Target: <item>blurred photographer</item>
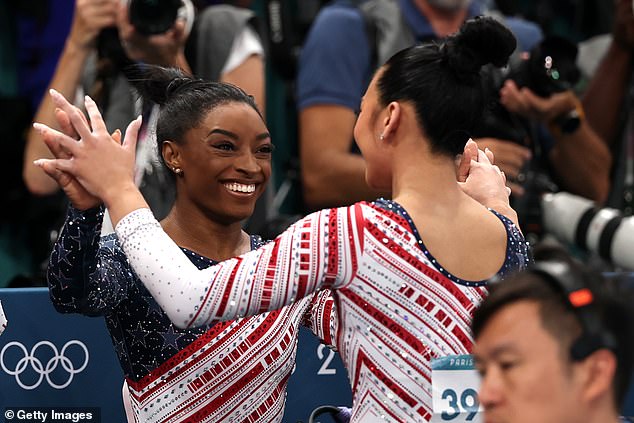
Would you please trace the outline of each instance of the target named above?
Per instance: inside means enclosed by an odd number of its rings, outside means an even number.
[[[552,145],[542,145],[542,153],[548,161],[548,167],[552,172],[552,177],[561,189],[590,199],[602,204],[607,197],[610,185],[609,178],[611,163],[611,154],[603,141],[588,124],[580,101],[572,90],[554,93],[547,97],[540,97],[527,87],[519,87],[513,80],[507,79],[500,91],[500,102],[509,111],[546,127],[552,139]],[[566,126],[566,119],[576,122]]]
[[[500,102],[493,102],[475,135],[481,148],[487,147],[494,152],[497,164],[506,175],[508,184],[512,191],[512,205],[517,212],[524,234],[531,243],[536,243],[544,234],[543,212],[541,208],[541,197],[547,192],[567,191],[602,204],[608,196],[612,156],[602,139],[594,132],[586,120],[582,105],[572,89],[577,85],[580,75],[577,65],[578,47],[563,37],[547,36],[528,52],[522,53],[511,59],[509,67],[504,71],[489,70],[487,81],[492,97],[497,97]]]
[[[634,49],[634,12],[631,0],[615,0],[615,11],[612,34],[600,37],[607,48],[601,58],[583,98],[583,103],[589,124],[603,139],[614,154],[615,160],[610,195],[608,199],[608,205],[623,211],[625,215],[631,215],[634,210],[634,138],[634,90],[632,80]],[[589,62],[596,62],[596,59]]]
[[[144,0],[77,0],[71,30],[49,86],[69,98],[81,99],[85,94],[89,94],[98,101],[110,132],[126,127],[126,123],[143,113],[145,124],[137,151],[136,180],[157,216],[165,216],[175,196],[171,179],[160,165],[151,140],[156,112],[151,105],[137,103],[125,75],[128,64],[139,62],[175,67],[202,78],[233,83],[254,96],[261,111],[264,104],[264,57],[262,44],[252,22],[254,16],[251,11],[226,5],[210,6],[201,11],[194,22],[193,7],[189,1],[175,0],[148,1]],[[37,131],[31,130],[28,135],[24,158],[23,175],[26,186],[34,195],[46,195],[58,191],[57,183],[32,164],[34,158],[51,156]],[[55,110],[49,96],[45,94],[33,120],[56,127]]]

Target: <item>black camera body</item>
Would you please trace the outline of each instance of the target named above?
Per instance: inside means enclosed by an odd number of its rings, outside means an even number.
[[[151,35],[164,33],[172,27],[177,18],[179,8],[183,5],[182,0],[129,0],[129,18],[131,23],[139,33],[146,35]]]
[[[576,64],[578,50],[575,44],[562,37],[554,36],[549,36],[531,50],[527,59],[520,61],[511,67],[506,79],[512,79],[520,87],[527,87],[537,95],[541,97],[548,97],[556,93],[572,89],[579,79],[580,72]]]
[[[520,55],[512,57],[506,72],[490,66],[484,68],[484,84],[492,97],[498,98],[499,91],[505,80],[513,80],[519,88],[526,87],[540,97],[549,97],[553,94],[566,91],[573,88],[579,80],[580,72],[576,64],[578,50],[575,44],[561,37],[555,36],[549,36],[531,50],[526,59]],[[508,112],[499,102],[495,102],[490,110],[485,113],[482,123],[474,135],[481,137],[493,137],[512,141],[523,144],[530,135],[529,123],[520,117]],[[580,121],[578,116],[573,115],[563,116],[556,123],[565,132],[573,132],[579,125]]]
[[[575,44],[564,38],[556,36],[548,36],[531,51],[528,58],[511,67],[507,79],[511,79],[520,87],[526,87],[540,97],[549,97],[553,94],[573,89],[580,77],[580,72],[576,64],[578,49]],[[565,133],[572,133],[580,126],[580,117],[575,110],[556,119],[554,123]]]

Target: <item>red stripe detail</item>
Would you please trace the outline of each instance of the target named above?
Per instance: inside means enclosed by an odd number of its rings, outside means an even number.
[[[334,345],[334,341],[333,336],[330,330],[330,318],[333,312],[334,300],[330,299],[323,299],[324,306],[322,308],[323,313],[320,317],[320,321],[322,328],[322,332],[323,340],[326,344],[330,345]]]
[[[324,278],[324,282],[321,288],[330,288],[335,283],[338,269],[339,259],[340,261],[338,247],[339,243],[338,228],[338,215],[336,207],[329,210],[328,231],[328,258],[325,277]]]
[[[446,331],[440,332],[433,327],[426,324],[425,323],[425,327],[431,331],[437,337],[441,339],[448,344],[453,343],[449,339],[449,335]],[[410,318],[415,318],[422,322],[416,312],[407,307],[407,303],[400,303],[403,310],[409,313]],[[385,298],[393,301],[395,298],[390,297],[383,291],[379,289],[375,289],[375,292]],[[339,292],[348,297],[348,290],[343,291],[339,289]],[[364,281],[366,286],[375,288],[370,282]],[[430,301],[428,302],[433,306],[429,311],[436,305]],[[471,340],[469,340],[469,344],[471,344]],[[363,306],[365,308],[365,301]],[[424,298],[423,295],[419,296]],[[360,304],[357,305],[361,306]]]
[[[203,378],[207,381],[186,402],[179,405],[184,409],[191,403],[197,401],[211,391],[226,384],[225,380],[229,379],[233,375],[227,374],[219,381],[218,376],[231,364],[236,362],[241,357],[245,357],[248,364],[256,363],[253,368],[237,381],[233,382],[226,389],[221,392],[222,396],[218,397],[202,410],[208,410],[209,414],[220,408],[221,405],[227,402],[245,387],[249,382],[258,378],[264,370],[262,363],[255,357],[264,357],[264,354],[272,348],[277,352],[276,346],[283,344],[285,340],[293,337],[288,331],[294,332],[294,328],[279,323],[277,313],[269,313],[263,322],[234,350],[226,356],[212,368],[195,379]],[[269,337],[279,342],[272,341],[265,343],[257,351],[253,351],[249,356],[245,356],[246,350],[241,352],[240,347],[253,346],[266,334],[269,329],[276,329]],[[171,421],[180,411],[176,411],[165,418],[165,422]],[[192,417],[185,421],[198,421],[199,411]],[[261,380],[260,386],[269,379]],[[280,332],[286,332],[282,337]],[[288,319],[288,315],[281,318]],[[279,357],[279,352],[275,358]]]
[[[257,377],[263,373],[265,369],[261,363],[257,363],[254,369],[247,373],[237,381],[232,383],[229,388],[222,392],[222,397],[219,397],[195,414],[193,420],[187,421],[197,422],[210,415],[224,404],[228,402],[249,383],[252,381],[258,381]],[[282,348],[293,340],[293,336],[290,332],[295,333],[292,327],[285,327],[275,321],[278,319],[271,319],[267,318],[256,331],[260,331],[260,336],[256,339],[259,340],[270,328],[277,329],[274,333],[269,336],[273,340],[280,340],[280,332],[286,332],[279,342],[271,341],[262,346],[252,357],[262,357],[265,352],[271,350],[271,352],[265,356],[265,361],[268,356],[274,355],[276,360],[281,355],[278,346]],[[275,391],[265,400],[264,404],[267,408],[273,405],[285,390],[284,388],[278,395]],[[251,390],[256,391],[271,379],[263,379]],[[216,380],[208,388],[220,386],[224,384],[224,380]],[[290,370],[284,377],[279,386],[284,387],[290,375]],[[208,389],[204,392],[200,392],[194,399],[202,397],[212,389]],[[234,410],[242,404],[238,403],[235,408],[227,411],[227,415],[231,415]],[[225,379],[229,378],[232,375],[226,375]]]
[[[231,274],[229,278],[226,282],[225,289],[223,293],[221,302],[217,313],[217,317],[223,317],[224,313],[227,306],[229,297],[235,281],[235,277],[237,272],[239,268],[242,263],[243,259],[239,257],[235,257],[236,262],[232,270]],[[204,304],[207,300],[208,294],[203,303]]]
[[[407,344],[414,348],[419,353],[424,354],[428,354],[427,349],[423,343],[416,337],[409,332],[398,323],[370,304],[364,299],[355,293],[347,289],[346,295],[349,299],[363,309],[366,315],[370,316],[380,324]]]
[[[410,254],[395,242],[387,237],[377,227],[369,226],[368,229],[369,234],[381,244],[398,256],[402,260],[410,265],[429,279],[439,284],[453,296],[464,308],[468,310],[473,308],[473,304],[456,284],[450,280],[437,270],[421,261],[420,258]],[[420,276],[407,272],[407,270],[399,266],[397,270],[402,273],[406,273],[415,280],[419,280]],[[387,261],[391,261],[387,256],[383,255],[380,251],[375,251],[378,255]]]
[[[172,358],[164,363],[139,382],[128,381],[129,386],[138,392],[145,389],[152,383],[172,370],[178,365],[205,346],[209,347],[204,352],[197,356],[196,360],[191,361],[163,380],[163,383],[158,385],[139,396],[133,395],[141,402],[165,384],[168,384],[188,371],[198,362],[203,361],[209,356],[216,353],[217,348],[222,347],[224,341],[238,332],[243,331],[245,327],[255,324],[255,317],[240,320],[236,326],[220,340],[210,345],[210,341],[214,338],[230,324],[234,322],[223,322],[218,324],[182,350]],[[258,328],[251,332],[248,336],[238,347],[251,343],[253,344],[259,340],[272,324],[269,322],[276,321],[284,312],[284,310],[270,312],[267,316],[265,320],[258,324]],[[288,316],[282,316],[281,319],[288,319]],[[280,324],[280,330],[286,327]],[[249,358],[255,359],[256,355]]]
[[[276,280],[276,270],[278,263],[278,259],[280,247],[280,238],[277,238],[274,242],[273,248],[271,252],[271,257],[268,263],[266,263],[266,271],[263,286],[261,290],[261,303],[260,310],[268,310],[271,304],[272,288]]]
[[[208,344],[219,334],[229,326],[233,322],[219,322],[192,342],[147,375],[137,381],[127,378],[128,385],[136,390],[142,390],[150,384],[175,367],[203,347]],[[241,322],[230,333],[240,330],[241,326],[247,324],[249,319],[245,319],[245,321]]]
[[[382,372],[362,350],[359,350],[357,357],[355,374],[355,378],[353,386],[358,386],[358,379],[362,365],[364,366],[373,374],[389,389],[410,407],[413,408],[419,403],[405,391],[398,386],[389,376]]]

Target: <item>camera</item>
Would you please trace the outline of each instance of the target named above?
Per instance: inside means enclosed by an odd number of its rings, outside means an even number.
[[[548,36],[537,45],[526,55],[513,55],[506,70],[500,70],[491,66],[483,68],[483,82],[487,91],[494,98],[498,98],[500,90],[505,80],[513,80],[519,88],[526,87],[540,97],[549,97],[554,94],[572,89],[577,83],[580,77],[580,72],[576,64],[578,50],[576,45],[564,38],[557,36]],[[526,139],[534,135],[528,121],[507,111],[499,102],[495,102],[485,114],[482,123],[474,135],[480,137],[493,137],[512,141],[525,145]],[[574,132],[580,124],[579,116],[574,111],[561,117],[554,122],[566,133]]]
[[[182,0],[129,0],[129,16],[130,22],[139,33],[146,35],[160,34],[165,32],[173,26],[178,16],[179,10],[183,5]]]
[[[528,58],[511,67],[507,78],[512,80],[520,87],[527,87],[537,95],[541,97],[549,97],[553,94],[573,89],[580,77],[580,72],[576,64],[578,49],[575,44],[564,38],[556,36],[549,36],[530,51]],[[575,110],[556,119],[554,123],[565,133],[572,133],[579,127],[580,117]]]
[[[600,207],[590,200],[564,192],[552,194],[547,194],[542,197],[540,203],[543,213],[543,222],[545,229],[559,240],[597,254],[609,263],[619,268],[631,271],[634,270],[634,255],[630,254],[634,246],[634,216],[625,216],[618,210],[605,207]]]

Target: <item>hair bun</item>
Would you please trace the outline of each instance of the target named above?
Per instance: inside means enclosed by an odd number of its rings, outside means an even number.
[[[143,99],[148,100],[159,105],[165,104],[180,88],[196,80],[188,76],[178,69],[174,68],[168,68],[155,65],[139,64],[129,68],[126,73],[129,81]]]
[[[478,73],[482,66],[490,63],[498,67],[504,66],[516,47],[516,39],[510,30],[495,19],[488,17],[477,17],[466,21],[458,32],[447,40],[445,52],[449,65],[459,73]]]

